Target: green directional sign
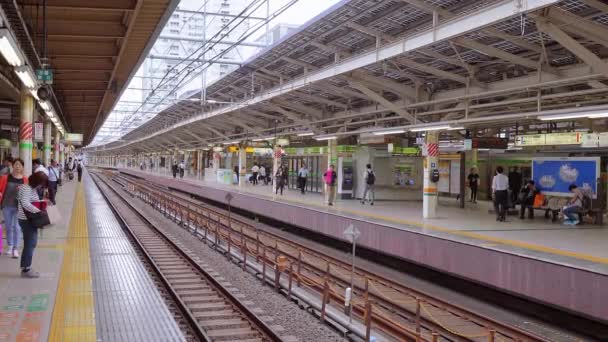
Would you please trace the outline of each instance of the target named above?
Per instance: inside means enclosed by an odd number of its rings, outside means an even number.
[[[53,84],[53,73],[52,69],[37,69],[36,72],[37,80],[42,83],[47,84]]]

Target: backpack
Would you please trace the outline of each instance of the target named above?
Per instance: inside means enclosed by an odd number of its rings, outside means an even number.
[[[591,209],[591,199],[588,195],[584,194],[581,201],[583,210],[584,209],[587,210]]]
[[[368,171],[367,180],[367,184],[369,185],[373,185],[375,182],[375,175],[373,171]]]

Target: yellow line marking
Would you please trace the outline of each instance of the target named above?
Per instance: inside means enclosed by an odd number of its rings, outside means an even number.
[[[96,341],[96,329],[94,309],[94,299],[92,289],[92,283],[86,210],[86,205],[83,186],[81,182],[77,187],[74,202],[74,206],[70,223],[56,298],[48,341],[53,342],[65,342],[76,341],[81,342]]]

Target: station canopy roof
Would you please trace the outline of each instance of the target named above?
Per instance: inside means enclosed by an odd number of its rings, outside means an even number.
[[[523,2],[501,0],[345,0],[331,8],[276,44],[258,54],[233,72],[209,86],[204,95],[196,94],[171,106],[118,141],[90,149],[114,153],[163,151],[206,147],[215,144],[273,136],[276,130],[279,135],[309,132],[321,137],[430,126],[441,124],[470,129],[476,134],[493,134],[516,125],[530,129],[547,123],[538,119],[542,113],[580,108],[598,111],[606,104],[608,68],[608,5],[598,0],[530,0]],[[463,138],[464,128],[443,133]],[[567,127],[589,124],[583,121]]]
[[[47,0],[48,61],[54,72],[53,90],[55,106],[66,123],[69,131],[84,134],[85,143],[90,142],[142,61],[153,42],[179,1],[175,0]],[[43,53],[43,29],[42,0],[18,0],[14,1],[2,1],[2,9],[9,20],[11,26],[34,68],[41,68]]]

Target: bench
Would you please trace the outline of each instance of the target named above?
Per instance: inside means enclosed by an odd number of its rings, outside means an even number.
[[[538,207],[528,206],[534,210],[544,211],[545,217],[547,219],[551,218],[552,222],[556,222],[562,209],[567,205],[570,199],[569,197],[550,196],[546,195],[543,205]],[[580,208],[578,212],[579,217],[579,221],[582,225],[584,216],[589,216],[593,218],[593,224],[601,224],[602,220],[603,210],[600,208],[593,208],[593,200],[591,203],[588,207],[584,207]]]

